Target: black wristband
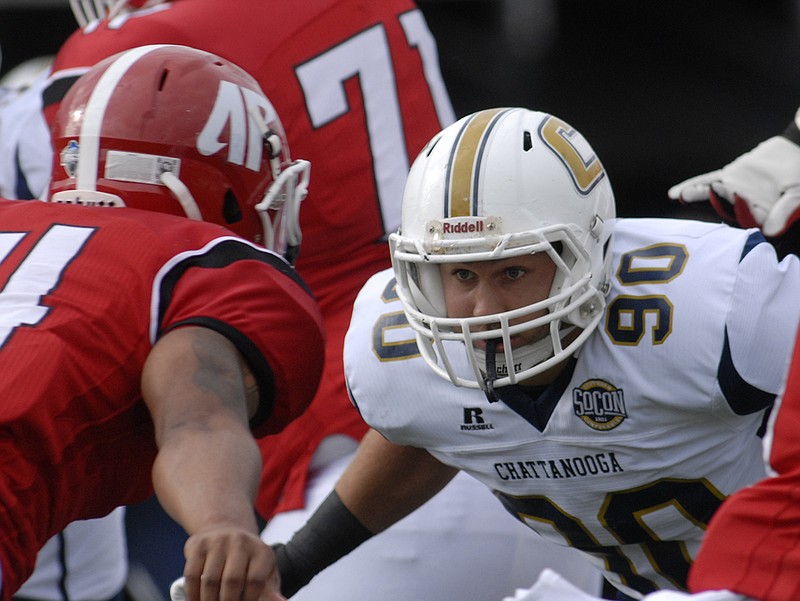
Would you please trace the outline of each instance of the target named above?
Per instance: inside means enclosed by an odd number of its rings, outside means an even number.
[[[798,145],[800,145],[800,130],[797,125],[794,119],[785,130],[782,134],[782,136],[793,142]]]
[[[323,502],[302,528],[295,533],[289,542],[272,546],[281,578],[281,594],[288,598],[310,581],[316,574],[348,553],[374,535],[344,505],[334,490]]]

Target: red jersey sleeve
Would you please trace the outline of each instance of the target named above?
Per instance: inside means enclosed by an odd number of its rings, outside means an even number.
[[[261,399],[260,408],[251,425],[257,437],[280,431],[306,408],[314,394],[321,373],[324,344],[317,308],[311,294],[292,268],[277,255],[237,238],[216,238],[200,250],[181,253],[162,269],[155,281],[151,335],[156,338],[170,329],[184,325],[199,325],[213,329],[226,336],[244,356],[258,381]]]

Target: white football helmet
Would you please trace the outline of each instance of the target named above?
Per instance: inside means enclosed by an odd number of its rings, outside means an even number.
[[[389,236],[398,292],[422,355],[435,372],[456,385],[483,389],[493,401],[493,388],[519,383],[550,368],[574,353],[595,328],[602,316],[610,277],[609,258],[615,212],[613,193],[604,168],[583,135],[553,115],[517,108],[498,108],[474,113],[446,128],[429,142],[411,167],[404,194],[400,232]],[[494,315],[462,318],[447,317],[440,273],[440,264],[504,259],[536,253],[547,253],[557,267],[548,299]],[[535,343],[512,349],[511,336],[546,326],[550,334]],[[448,353],[464,348],[450,341],[464,342],[471,371],[458,370]],[[475,340],[487,340],[486,351],[474,347]],[[502,343],[503,351],[495,352],[497,343]]]

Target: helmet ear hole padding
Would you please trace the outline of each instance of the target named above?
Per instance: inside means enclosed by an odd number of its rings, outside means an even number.
[[[235,195],[231,189],[227,189],[225,193],[222,205],[222,209],[223,217],[226,223],[229,224],[237,223],[241,221],[243,217],[241,207]]]
[[[411,263],[409,267],[409,274],[408,285],[415,302],[422,311],[438,317],[447,317],[447,311],[444,298],[444,294],[440,268],[439,264],[425,264]]]

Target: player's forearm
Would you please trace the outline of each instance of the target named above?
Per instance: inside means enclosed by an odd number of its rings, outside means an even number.
[[[248,431],[237,431],[231,427],[211,431],[207,429],[187,427],[181,432],[174,432],[162,447],[153,468],[153,481],[155,492],[165,510],[190,534],[219,524],[235,525],[257,533],[253,504],[261,471],[261,456]]]
[[[375,533],[381,532],[425,503],[443,488],[457,472],[454,468],[442,464],[423,449],[393,444],[381,436],[378,432],[372,430],[362,439],[355,457],[336,485],[336,490],[344,504],[366,528]]]
[[[319,572],[356,548],[375,534],[381,532],[419,507],[443,488],[455,476],[456,470],[439,462],[423,449],[401,446],[390,443],[375,431],[370,431],[362,440],[354,458],[331,493],[302,528],[286,544],[273,546],[281,578],[282,593],[288,597],[304,586]]]
[[[248,428],[245,377],[238,353],[229,341],[217,332],[199,327],[186,327],[173,330],[163,336],[151,351],[142,374],[142,394],[152,417],[159,451],[152,472],[155,491],[166,511],[191,534],[223,520],[228,526],[238,524],[253,532],[256,528],[252,504],[260,476],[261,456]]]
[[[295,533],[289,543],[272,545],[281,581],[281,593],[288,598],[304,586],[318,573],[359,546],[374,535],[345,506],[334,490],[323,502],[303,527]]]

